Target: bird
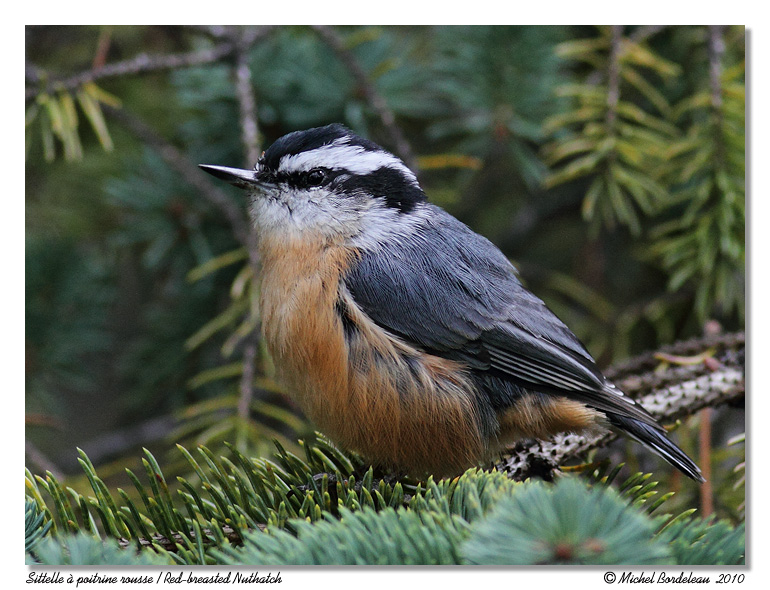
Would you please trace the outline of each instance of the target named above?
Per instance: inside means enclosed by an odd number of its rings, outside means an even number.
[[[274,141],[252,169],[200,164],[203,171],[246,191],[259,254],[260,308],[264,340],[280,379],[313,425],[337,444],[386,469],[417,476],[452,476],[479,465],[522,439],[544,439],[561,432],[600,432],[610,428],[637,440],[695,481],[704,481],[698,466],[673,442],[651,414],[604,377],[591,354],[567,326],[534,294],[524,287],[511,261],[494,244],[428,200],[414,172],[397,156],[337,122],[326,126],[291,132]]]

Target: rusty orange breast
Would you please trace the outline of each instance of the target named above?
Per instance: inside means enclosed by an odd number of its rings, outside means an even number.
[[[355,250],[326,243],[293,242],[283,238],[279,242],[261,244],[262,266],[261,308],[265,339],[279,374],[308,417],[322,431],[345,448],[357,451],[374,463],[416,474],[432,473],[442,475],[459,472],[484,457],[487,443],[480,434],[475,390],[460,364],[418,351],[377,326],[358,308],[342,282],[344,273],[357,256]],[[339,314],[342,308],[346,314],[346,327]]]

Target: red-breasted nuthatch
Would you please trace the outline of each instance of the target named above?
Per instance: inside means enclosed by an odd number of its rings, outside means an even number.
[[[265,340],[280,375],[308,417],[333,440],[382,466],[417,474],[454,475],[521,438],[544,438],[558,432],[612,427],[638,440],[692,478],[703,482],[698,466],[672,442],[650,414],[606,380],[581,342],[540,300],[522,286],[510,261],[490,242],[426,199],[415,175],[399,158],[337,124],[289,134],[277,140],[261,157],[253,171],[206,165],[202,169],[249,192],[261,259],[261,308]]]

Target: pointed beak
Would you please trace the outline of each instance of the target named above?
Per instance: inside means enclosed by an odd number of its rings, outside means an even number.
[[[251,189],[255,188],[261,184],[257,177],[256,170],[246,170],[222,166],[208,165],[201,164],[199,167],[206,172],[239,188],[244,189]]]

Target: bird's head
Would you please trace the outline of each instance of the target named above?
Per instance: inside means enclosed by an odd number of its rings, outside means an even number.
[[[365,243],[384,238],[389,226],[392,230],[407,225],[426,198],[414,174],[400,159],[369,140],[359,137],[341,124],[332,125],[289,133],[276,141],[262,154],[253,171],[220,166],[200,165],[206,172],[248,191],[252,197],[251,212],[258,232],[281,232],[301,235],[307,232],[330,239],[340,238]]]

